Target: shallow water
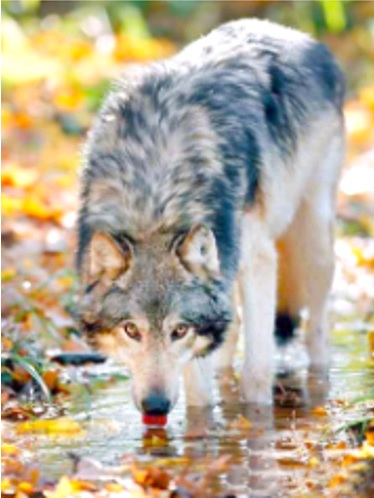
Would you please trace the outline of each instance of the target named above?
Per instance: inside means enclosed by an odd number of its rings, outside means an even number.
[[[85,437],[55,437],[39,435],[25,435],[31,460],[39,462],[43,474],[52,480],[65,473],[71,474],[73,467],[71,452],[80,457],[89,457],[109,466],[117,465],[131,455],[142,461],[175,469],[181,468],[188,462],[198,474],[204,471],[209,461],[214,461],[222,455],[230,455],[230,467],[217,473],[217,477],[212,480],[210,492],[217,495],[231,493],[240,496],[304,496],[312,491],[321,493],[337,471],[336,462],[324,453],[325,445],[335,439],[326,429],[336,428],[350,421],[357,413],[343,408],[343,401],[351,401],[373,391],[374,379],[373,365],[369,360],[367,332],[349,332],[343,329],[334,332],[331,368],[328,374],[308,372],[303,345],[298,342],[278,356],[278,364],[292,366],[294,373],[278,377],[278,382],[283,386],[277,395],[278,402],[275,408],[260,408],[233,403],[221,403],[217,392],[217,405],[211,410],[186,409],[182,395],[176,407],[171,413],[166,430],[146,431],[131,400],[129,380],[105,382],[105,377],[111,370],[95,367],[90,370],[79,368],[70,370],[75,380],[73,394],[67,406],[67,416],[80,422],[85,430]],[[353,441],[343,432],[336,436],[337,440],[345,440],[349,447]],[[238,422],[238,415],[244,415],[252,424]],[[236,393],[230,386],[225,387],[233,399]],[[325,406],[328,411],[314,410],[316,406]]]

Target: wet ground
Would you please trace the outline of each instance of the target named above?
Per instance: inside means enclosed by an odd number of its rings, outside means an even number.
[[[69,436],[25,435],[29,459],[40,464],[43,474],[52,480],[77,470],[91,478],[95,477],[95,465],[105,465],[96,473],[105,478],[104,467],[120,473],[125,472],[126,464],[135,458],[142,462],[165,467],[176,473],[187,466],[193,479],[213,468],[206,496],[215,495],[290,497],[295,496],[324,496],[338,473],[347,450],[356,444],[355,435],[339,429],[360,416],[361,405],[347,407],[348,404],[373,392],[374,370],[368,356],[368,331],[355,325],[356,332],[348,331],[349,324],[341,324],[333,333],[332,362],[328,374],[308,371],[304,348],[300,340],[277,356],[279,367],[286,365],[293,368],[294,373],[278,376],[275,408],[260,409],[235,403],[235,390],[230,382],[224,389],[231,399],[230,403],[220,403],[217,389],[217,405],[210,410],[186,409],[182,395],[165,429],[145,429],[131,400],[129,380],[107,380],[116,370],[109,366],[86,368],[70,368],[70,374],[74,383],[73,394],[66,407],[66,415],[81,424],[85,434]],[[229,465],[225,463],[225,456],[230,456]],[[16,428],[10,423],[9,432]]]

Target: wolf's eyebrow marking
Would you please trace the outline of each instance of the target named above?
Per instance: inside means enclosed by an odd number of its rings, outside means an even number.
[[[122,247],[123,243],[133,246],[135,246],[138,242],[134,237],[130,235],[126,232],[119,232],[111,234],[118,244]]]

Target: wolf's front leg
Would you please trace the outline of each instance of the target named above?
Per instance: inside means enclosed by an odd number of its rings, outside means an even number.
[[[248,215],[243,224],[242,266],[240,277],[240,281],[243,299],[243,313],[245,345],[245,354],[241,382],[241,392],[246,402],[268,404],[272,403],[273,364],[274,342],[274,328],[276,301],[276,271],[277,261],[274,243],[267,235],[264,228],[259,222],[250,219]]]
[[[190,360],[184,368],[183,376],[185,389],[186,403],[189,406],[205,406],[213,404],[213,371],[212,358],[208,356],[205,358],[197,358]]]

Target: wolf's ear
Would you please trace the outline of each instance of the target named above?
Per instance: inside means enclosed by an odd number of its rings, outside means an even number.
[[[219,276],[220,272],[220,268],[217,248],[215,238],[213,232],[207,227],[203,225],[197,225],[181,240],[176,245],[176,253],[182,263],[187,269],[189,271],[195,275],[202,278]]]
[[[102,232],[98,232],[93,235],[84,259],[83,278],[85,285],[89,284],[100,279],[107,281],[111,281],[118,277],[118,275],[126,271],[130,265],[132,254],[131,246],[126,242],[120,245],[111,237],[107,234]]]

